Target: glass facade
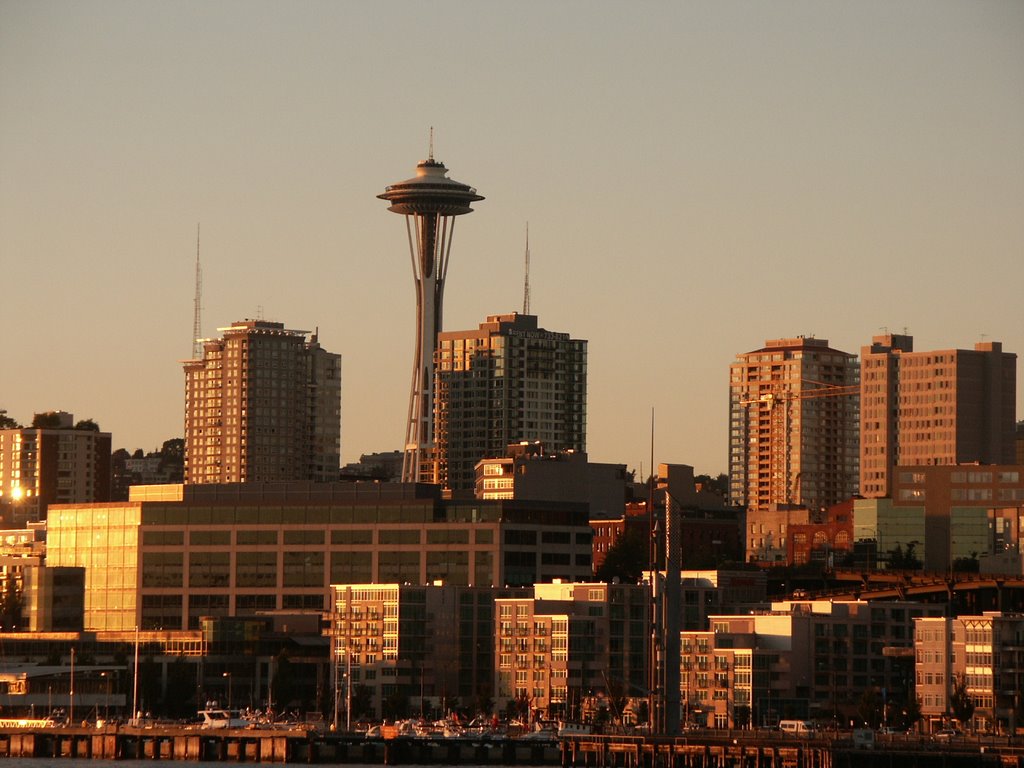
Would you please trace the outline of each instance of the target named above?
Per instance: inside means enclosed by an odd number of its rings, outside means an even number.
[[[137,596],[139,592],[139,524],[141,509],[137,504],[99,507],[91,506],[71,508],[55,507],[49,511],[47,557],[49,566],[75,566],[86,568],[86,589],[84,603],[86,616],[103,616],[102,629],[117,630],[133,630],[137,624]]]
[[[202,616],[231,616],[263,610],[326,610],[331,584],[380,582],[421,584],[439,580],[458,586],[492,586],[510,582],[531,583],[544,577],[589,578],[589,541],[585,508],[571,505],[537,507],[498,502],[450,504],[431,498],[405,498],[399,503],[284,503],[220,499],[226,486],[186,486],[180,502],[134,501],[125,504],[55,507],[49,521],[48,564],[86,568],[85,625],[87,630],[195,629]],[[574,556],[567,563],[542,563],[536,552],[540,541],[576,542],[562,547]],[[498,556],[509,536],[517,542],[510,576],[504,572],[506,559]],[[365,492],[338,485],[338,493],[356,494]],[[239,496],[258,492],[242,486],[234,489]],[[305,484],[297,484],[297,495],[308,498]]]

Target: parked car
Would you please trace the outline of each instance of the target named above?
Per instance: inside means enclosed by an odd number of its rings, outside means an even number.
[[[948,741],[961,735],[960,732],[954,729],[943,729],[932,733],[931,738],[935,741]]]

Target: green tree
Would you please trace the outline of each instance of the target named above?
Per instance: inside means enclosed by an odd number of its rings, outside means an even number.
[[[161,693],[161,672],[160,667],[150,655],[142,660],[139,665],[138,691],[139,697],[139,705],[142,711],[163,714],[163,699]]]
[[[59,414],[51,412],[52,413],[45,413],[35,414],[32,423],[32,428],[38,429],[59,428],[60,424],[60,418]]]
[[[394,690],[385,697],[382,703],[383,715],[386,719],[396,720],[405,718],[408,716],[410,709],[409,697],[402,693],[400,689],[396,686]]]
[[[980,565],[977,552],[972,552],[969,557],[959,557],[954,559],[951,564],[953,572],[970,573],[979,573],[980,569]]]
[[[916,723],[922,719],[921,700],[919,696],[910,696],[907,701],[904,707],[899,710],[892,719],[894,724],[899,728],[906,730],[911,729]]]
[[[966,675],[960,674],[954,677],[950,698],[950,708],[954,718],[964,726],[970,721],[973,716],[975,709],[975,704],[968,692],[967,688]]]
[[[188,663],[183,656],[177,656],[169,666],[167,672],[167,681],[161,708],[162,712],[170,717],[179,718],[194,716],[198,709],[196,698],[196,667]]]
[[[895,547],[889,551],[889,568],[896,570],[921,570],[922,564],[915,552],[916,542],[909,542],[904,550],[898,542]]]
[[[184,459],[184,438],[172,438],[163,442],[160,454],[165,459]]]
[[[0,429],[18,429],[22,427],[16,420],[8,416],[6,410],[0,408]]]
[[[646,537],[640,529],[627,527],[625,533],[610,546],[603,562],[596,572],[596,579],[610,583],[616,578],[622,583],[639,583],[642,573],[649,568],[649,554]]]
[[[173,438],[164,442],[160,452],[160,471],[167,473],[168,480],[172,482],[180,482],[183,476],[184,460],[184,440],[181,438]]]
[[[283,711],[298,704],[297,696],[298,696],[294,669],[291,661],[286,651],[282,650],[274,659],[275,670],[271,686],[271,699],[276,711]]]
[[[866,689],[860,699],[857,710],[858,714],[867,725],[872,728],[877,728],[883,719],[883,702],[876,688],[872,686]]]
[[[363,684],[357,684],[353,687],[351,703],[353,719],[366,715],[372,714],[373,710],[373,700],[371,688]]]
[[[700,484],[704,490],[712,491],[718,494],[724,498],[728,497],[729,490],[728,483],[728,476],[725,474],[720,474],[714,477],[707,474],[701,474],[695,476],[694,480],[696,484]]]
[[[494,701],[491,695],[491,688],[488,684],[483,684],[478,687],[476,695],[474,699],[473,705],[477,713],[485,715],[490,715],[494,710]]]

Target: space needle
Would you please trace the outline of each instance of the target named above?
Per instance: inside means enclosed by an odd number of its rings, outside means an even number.
[[[428,159],[417,164],[415,177],[389,185],[378,197],[391,203],[388,210],[405,216],[416,292],[417,328],[402,475],[402,482],[440,482],[435,444],[433,411],[435,390],[434,359],[438,335],[442,327],[443,294],[452,243],[455,217],[472,212],[471,203],[485,199],[473,188],[449,178],[444,164],[434,159],[432,134]]]

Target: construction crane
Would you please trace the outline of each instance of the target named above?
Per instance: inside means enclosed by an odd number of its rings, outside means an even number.
[[[857,396],[860,392],[860,385],[838,385],[807,379],[800,379],[801,390],[779,389],[785,382],[781,381],[770,390],[759,394],[756,398],[738,401],[740,406],[756,405],[768,411],[768,423],[769,437],[777,434],[779,418],[777,408],[781,404],[781,436],[783,441],[782,458],[782,476],[784,484],[784,497],[787,504],[792,503],[794,489],[791,484],[790,469],[791,444],[790,439],[790,407],[792,402],[812,399]],[[769,461],[770,471],[774,471],[777,460],[777,440],[769,439]],[[799,492],[800,472],[795,480],[797,495],[796,502],[800,503]],[[806,389],[802,388],[804,384],[812,386]],[[748,429],[750,421],[748,417],[747,423]]]

